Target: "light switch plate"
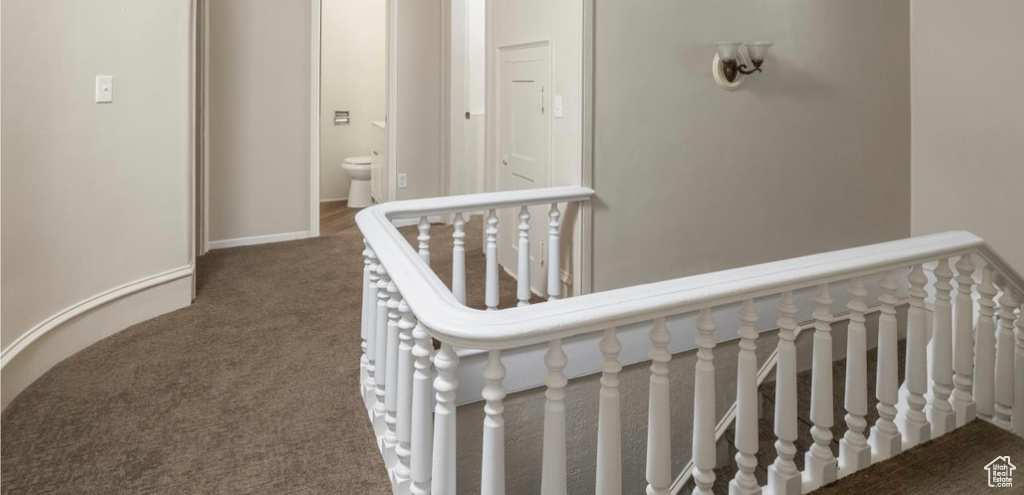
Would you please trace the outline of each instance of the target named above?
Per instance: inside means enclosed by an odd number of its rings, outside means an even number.
[[[556,118],[563,118],[563,99],[561,95],[556,95],[555,98],[554,109],[554,113]]]
[[[112,82],[113,76],[107,75],[96,75],[95,94],[95,103],[111,103],[113,100],[113,93]]]

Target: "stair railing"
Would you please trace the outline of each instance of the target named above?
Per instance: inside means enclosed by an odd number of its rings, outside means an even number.
[[[485,495],[505,492],[504,354],[510,350],[538,344],[546,345],[541,493],[567,494],[565,339],[586,334],[599,334],[601,384],[598,419],[596,494],[622,493],[621,417],[618,374],[622,368],[617,328],[638,324],[650,325],[650,379],[646,478],[648,495],[678,492],[671,470],[668,364],[672,358],[667,318],[696,314],[698,359],[694,370],[693,467],[694,493],[710,494],[715,480],[715,333],[731,306],[738,305],[740,352],[737,367],[735,437],[737,475],[729,481],[732,494],[799,494],[832,482],[981,417],[1009,431],[1024,435],[1024,318],[1020,318],[1024,280],[977,236],[963,231],[929,235],[558,300],[559,204],[588,201],[595,192],[582,187],[565,187],[387,203],[361,211],[356,219],[365,240],[361,391],[396,493],[456,494],[456,395],[459,350],[474,349],[487,352],[482,397],[485,401],[480,489]],[[486,211],[487,309],[498,308],[497,208],[514,208],[520,212],[519,251],[529,247],[529,206],[549,204],[549,302],[529,306],[529,272],[520,261],[518,275],[520,307],[497,311],[474,310],[465,306],[464,213]],[[759,314],[756,302],[774,301],[778,333],[774,425],[775,455],[765,488],[754,477],[758,444],[757,393],[757,322],[771,316]],[[798,434],[795,343],[798,290],[814,289],[811,433],[814,440],[801,473],[794,462]],[[847,339],[845,401],[847,432],[841,440],[838,458],[831,451],[833,416],[831,323],[836,310],[829,286],[846,282],[850,324]],[[450,291],[430,268],[429,216],[454,214],[453,282]],[[905,277],[910,286],[906,360],[907,414],[898,415],[897,303],[898,277]],[[880,305],[876,394],[879,420],[868,425],[866,310],[874,302]],[[406,242],[392,222],[419,218],[418,251]],[[974,274],[979,265],[982,275],[978,288],[980,312],[974,322]],[[930,356],[925,300],[934,294]],[[876,301],[868,301],[868,286],[876,283],[880,291]]]

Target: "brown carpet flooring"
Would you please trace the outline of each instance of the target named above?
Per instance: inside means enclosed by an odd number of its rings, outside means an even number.
[[[358,231],[350,229],[336,236],[211,252],[199,260],[198,298],[191,306],[132,327],[98,343],[59,364],[23,392],[3,411],[0,468],[3,494],[261,494],[388,494],[387,474],[378,453],[358,390],[362,244]],[[470,303],[479,307],[483,299],[483,260],[479,222],[470,223],[466,237]],[[438,272],[449,278],[450,262],[440,253],[450,253],[450,228],[436,227],[433,232]],[[502,303],[514,305],[514,280],[502,278]]]

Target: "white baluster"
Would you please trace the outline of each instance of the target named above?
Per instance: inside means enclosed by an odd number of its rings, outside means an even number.
[[[660,318],[655,321],[649,336],[652,344],[649,354],[652,363],[649,390],[649,408],[647,454],[647,467],[646,474],[648,483],[646,495],[668,495],[671,481],[670,414],[668,367],[671,357],[668,348],[671,338],[664,318]]]
[[[1018,317],[1016,321],[1015,339],[1014,368],[1014,403],[1013,410],[1017,412],[1011,416],[1014,432],[1019,436],[1024,436],[1024,304],[1019,309]],[[1017,293],[1017,300],[1024,301],[1024,294]]]
[[[379,276],[378,272],[379,266],[375,252],[367,245],[366,253],[369,264],[367,268],[367,280],[363,290],[366,295],[366,305],[364,316],[365,345],[363,349],[367,359],[366,372],[363,384],[364,399],[372,421],[374,405],[376,400],[375,389],[376,355],[377,309]]]
[[[692,449],[694,461],[693,477],[696,485],[693,493],[699,495],[713,495],[712,488],[716,477],[714,471],[716,464],[715,417],[715,389],[713,351],[715,344],[714,336],[715,324],[710,309],[702,309],[697,320],[698,335],[696,341],[698,348],[695,370],[693,441]]]
[[[560,214],[557,203],[553,203],[550,208],[549,213],[548,235],[547,284],[548,300],[558,300],[561,296],[560,263]]]
[[[999,314],[999,328],[997,336],[997,346],[995,362],[995,393],[994,424],[1008,431],[1013,431],[1012,417],[1014,405],[1014,372],[1015,348],[1014,325],[1015,316],[1014,312],[1019,302],[1012,287],[1001,278],[1000,283],[1003,287],[1002,295],[999,300],[1000,309]]]
[[[758,438],[758,405],[757,376],[758,368],[756,355],[758,334],[756,327],[758,316],[751,299],[744,301],[739,311],[740,326],[738,331],[740,351],[737,360],[737,398],[735,436],[735,444],[738,451],[735,457],[738,470],[729,487],[731,495],[758,495],[762,492],[754,474],[757,466]]]
[[[615,328],[606,329],[600,344],[600,349],[603,355],[599,410],[596,471],[597,473],[595,494],[600,495],[617,495],[621,493],[621,432],[620,411],[619,372],[623,369],[618,357],[622,347]]]
[[[937,280],[935,284],[936,293],[933,310],[932,361],[932,397],[928,411],[928,419],[932,427],[931,439],[952,431],[956,426],[956,414],[950,402],[953,386],[952,356],[953,352],[953,336],[951,294],[952,286],[950,282],[953,276],[948,259],[941,259],[934,271]]]
[[[801,493],[801,476],[793,460],[796,454],[795,442],[797,438],[798,416],[796,388],[797,360],[795,342],[795,334],[797,327],[795,319],[798,310],[791,291],[787,291],[781,295],[777,305],[778,313],[779,339],[777,351],[776,378],[776,390],[774,422],[777,440],[774,444],[778,455],[768,470],[768,489],[775,495],[791,495]]]
[[[548,369],[544,382],[547,388],[544,417],[542,482],[541,491],[542,495],[565,495],[567,488],[565,434],[565,387],[568,381],[563,371],[567,363],[567,358],[562,349],[562,341],[557,339],[550,342],[545,358],[545,363]]]
[[[371,302],[375,303],[376,299],[371,300],[368,286],[370,271],[374,270],[370,256],[371,250],[367,241],[363,239],[364,249],[363,253],[364,259],[364,265],[362,285],[362,302],[360,322],[361,324],[361,346],[360,367],[359,384],[360,394],[364,400],[364,404],[368,404],[368,397],[366,391],[366,382],[368,374],[369,358],[367,355],[368,339],[368,329],[371,324],[369,313],[375,310],[375,306],[371,307]]]
[[[995,359],[995,306],[994,298],[998,292],[993,281],[994,274],[990,268],[986,267],[982,271],[982,280],[977,289],[980,296],[978,300],[979,309],[975,333],[974,384],[974,399],[977,406],[977,416],[987,420],[992,420],[994,413]]]
[[[430,252],[429,248],[430,234],[429,236],[430,224],[427,217],[421,217],[418,226],[418,254],[425,264],[430,265]]]
[[[387,342],[389,315],[387,304],[390,298],[387,289],[390,279],[382,263],[378,265],[378,293],[375,340],[375,399],[373,424],[375,433],[378,439],[378,445],[383,453],[383,438],[386,428],[385,422],[386,410],[386,395],[385,391],[387,380]]]
[[[410,466],[411,445],[412,395],[414,364],[412,350],[414,342],[412,332],[416,325],[416,319],[406,301],[403,297],[399,302],[398,311],[401,318],[399,322],[398,369],[396,427],[397,442],[396,451],[397,463],[395,471],[395,483],[399,493],[409,493],[411,481]]]
[[[484,409],[486,416],[484,420],[481,483],[481,494],[486,495],[501,495],[505,493],[505,454],[504,435],[503,400],[507,392],[502,383],[507,371],[501,362],[500,350],[491,350],[484,371],[485,385],[481,394],[486,401]]]
[[[398,441],[397,434],[397,408],[399,375],[398,374],[399,328],[400,314],[398,309],[400,299],[400,295],[392,279],[388,285],[388,291],[390,298],[387,303],[388,311],[386,362],[387,366],[387,379],[385,389],[385,430],[383,440],[385,465],[390,469],[395,468],[398,462],[396,450]]]
[[[466,300],[465,250],[465,221],[462,213],[456,213],[453,224],[454,229],[453,234],[453,256],[452,279],[452,290],[453,294],[460,303],[465,304]]]
[[[910,305],[908,313],[908,327],[906,345],[906,383],[908,394],[906,398],[908,408],[903,419],[903,451],[930,439],[931,429],[925,411],[928,380],[927,373],[927,330],[925,304],[927,293],[925,289],[928,280],[924,273],[922,265],[918,264],[913,267],[908,277],[910,285],[909,293]]]
[[[973,281],[973,275],[975,268],[970,255],[963,255],[955,266],[958,273],[956,278],[957,284],[957,291],[954,308],[954,345],[953,349],[954,389],[952,397],[952,403],[957,416],[956,426],[959,427],[975,419],[977,412],[977,406],[972,395],[974,346],[973,307],[972,289]]]
[[[894,421],[897,413],[895,405],[898,400],[898,333],[895,307],[898,302],[896,292],[899,287],[892,272],[885,272],[881,279],[881,293],[879,299],[881,306],[878,335],[878,361],[876,373],[876,397],[878,401],[876,408],[879,414],[879,418],[871,430],[869,440],[872,446],[872,462],[877,462],[891,458],[901,452],[902,442],[900,431]]]
[[[831,328],[833,317],[831,307],[833,303],[827,284],[821,284],[814,297],[817,307],[813,314],[815,321],[815,330],[813,339],[812,389],[810,411],[810,418],[813,422],[811,433],[814,443],[805,455],[805,469],[803,477],[803,491],[810,491],[833,482],[838,478],[838,463],[831,450],[833,415],[832,369],[833,365]]]
[[[517,290],[518,306],[525,306],[529,305],[531,295],[530,284],[530,255],[529,224],[530,214],[527,206],[522,206],[519,215],[520,222],[518,228],[518,246],[517,281]]]
[[[426,495],[430,494],[431,468],[431,460],[433,444],[432,419],[432,385],[431,356],[433,352],[432,339],[421,323],[417,323],[412,335],[415,341],[415,345],[412,351],[415,359],[414,365],[411,434],[410,463],[410,474],[412,482],[410,491],[414,495]]]
[[[499,303],[499,267],[497,238],[498,234],[498,218],[494,209],[490,209],[486,221],[487,226],[485,231],[486,235],[486,282],[485,303],[488,310],[497,310]]]
[[[866,335],[865,314],[867,307],[865,300],[868,294],[862,279],[856,278],[847,286],[849,318],[847,342],[845,395],[845,405],[846,411],[845,420],[848,429],[840,443],[839,476],[845,477],[871,465],[871,449],[864,434],[867,427],[866,415],[868,410],[867,393]]]
[[[458,381],[455,375],[459,359],[454,349],[450,344],[442,343],[440,351],[435,355],[434,364],[438,373],[434,383],[437,402],[434,415],[434,427],[431,492],[436,495],[456,495],[456,411],[455,398]]]

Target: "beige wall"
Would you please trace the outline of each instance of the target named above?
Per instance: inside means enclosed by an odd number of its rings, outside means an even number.
[[[321,19],[321,61],[320,200],[348,199],[349,179],[341,167],[343,160],[350,156],[370,156],[372,121],[385,121],[386,75],[386,0],[323,0]],[[336,110],[350,111],[351,121],[349,125],[335,126],[333,117]]]
[[[443,143],[447,136],[443,131],[444,119],[442,102],[443,80],[442,0],[418,0],[413,2],[397,0],[397,47],[398,55],[397,120],[388,120],[396,124],[397,142],[396,146],[397,154],[388,158],[396,164],[397,174],[407,174],[407,187],[398,189],[397,199],[401,200],[441,196],[445,191],[444,170],[442,166]]]
[[[3,0],[2,5],[2,171],[2,330],[0,338],[4,354],[4,402],[54,362],[91,343],[96,334],[86,333],[51,342],[56,352],[35,355],[32,374],[9,388],[15,372],[11,350],[21,339],[82,322],[82,317],[60,324],[53,317],[84,314],[104,293],[127,286],[120,294],[154,282],[156,275],[175,271],[187,281],[191,263],[190,0],[92,0],[86,3],[78,0]],[[151,306],[127,309],[143,320],[171,308],[188,304],[191,289],[186,282]],[[95,75],[113,75],[114,103],[94,104]],[[106,334],[125,328],[128,320],[104,320]]]
[[[1024,161],[1020,147],[1024,139],[1024,93],[1020,89],[1020,81],[1024,79],[1024,66],[1016,60],[1015,51],[1024,44],[1024,2],[1017,0],[989,0],[970,2],[951,0],[913,0],[912,5],[911,58],[913,111],[912,140],[912,229],[915,235],[955,229],[969,230],[983,237],[1019,271],[1024,272],[1024,230],[1019,215],[1024,209]]]
[[[603,290],[909,236],[910,183],[909,2],[886,0],[782,0],[769,2],[669,0],[645,1],[643,9],[626,0],[596,0],[594,183],[597,193],[594,217],[594,289]],[[716,41],[774,41],[764,72],[747,79],[746,85],[734,93],[715,85],[710,70]]]
[[[209,3],[208,139],[209,237],[213,241],[309,231],[310,227],[310,192],[311,2],[304,0],[216,0]]]

